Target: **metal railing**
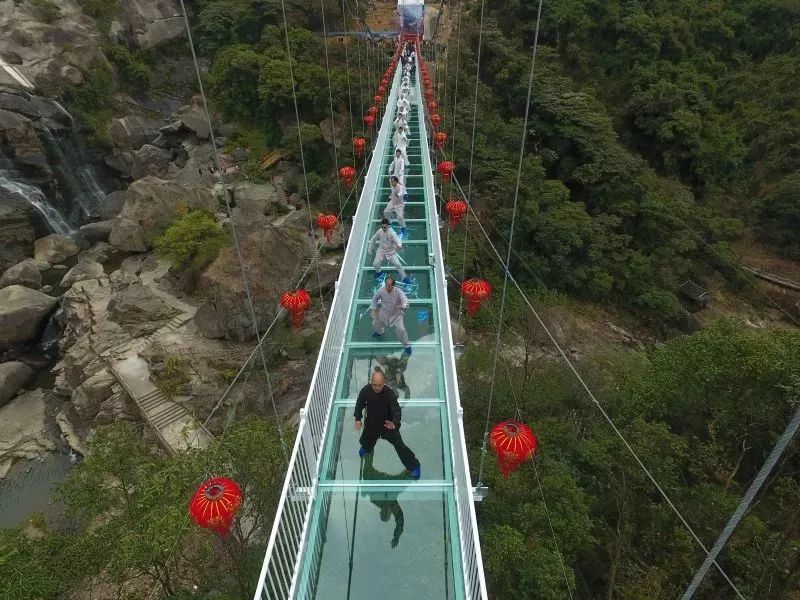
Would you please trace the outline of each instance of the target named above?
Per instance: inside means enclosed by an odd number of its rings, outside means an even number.
[[[294,596],[301,561],[317,484],[319,465],[338,373],[343,355],[350,311],[356,295],[360,266],[366,246],[363,242],[364,234],[370,227],[374,196],[381,176],[382,160],[391,129],[391,119],[384,118],[379,131],[351,229],[335,292],[305,407],[301,409],[298,432],[289,462],[288,469],[255,595],[255,600],[288,600]],[[387,105],[390,115],[398,94],[400,73],[397,69]]]
[[[454,494],[456,502],[462,565],[466,599],[475,600],[488,600],[473,497],[473,493],[463,423],[463,410],[460,400],[449,310],[448,293],[440,233],[433,219],[437,212],[433,169],[428,138],[425,105],[418,95],[416,99],[419,105],[419,123],[424,185],[428,207],[430,236],[432,247],[431,259],[434,272],[434,284],[438,301],[437,307],[441,338],[440,343],[443,365],[446,402],[450,426],[450,441],[453,463]],[[417,89],[419,89],[419,70],[417,70]]]

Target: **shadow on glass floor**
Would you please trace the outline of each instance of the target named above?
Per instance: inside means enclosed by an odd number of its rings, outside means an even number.
[[[358,480],[393,481],[411,479],[391,444],[383,439],[378,440],[374,450],[362,461],[358,455],[360,432],[354,429],[354,402],[343,405],[336,405],[333,410],[330,450],[326,451],[326,462],[323,472],[323,480]],[[402,406],[402,420],[400,430],[404,443],[414,452],[421,465],[422,480],[444,480],[451,470],[445,468],[445,459],[442,435],[442,416],[443,404],[414,404]]]
[[[411,287],[398,283],[410,299],[431,299],[431,268],[428,267],[423,269],[408,268],[407,273],[414,279],[414,283]],[[359,287],[358,300],[371,300],[379,286],[375,279],[373,270],[371,267],[363,271]],[[388,267],[385,273],[389,272]]]
[[[432,302],[417,302],[412,300],[404,318],[404,324],[409,340],[413,346],[415,342],[426,341],[436,341],[437,329]],[[377,339],[372,337],[373,330],[370,303],[358,303],[354,309],[352,334],[349,341],[353,342],[374,343],[400,343],[394,328],[386,327],[383,335]]]

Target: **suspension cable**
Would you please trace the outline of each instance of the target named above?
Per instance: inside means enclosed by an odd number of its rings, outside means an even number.
[[[301,127],[294,74],[293,75],[292,58],[285,8],[285,1],[281,0],[281,5],[285,35],[286,46],[288,59],[288,65],[291,83],[293,103],[296,120],[297,132],[304,183],[306,200],[306,206],[308,214],[309,234],[314,241],[314,226],[312,217],[309,191],[303,145]],[[324,312],[325,306],[322,291],[321,281],[318,261],[315,261],[316,266],[320,303]]]
[[[518,291],[528,308],[553,344],[561,358],[575,377],[591,401],[595,405],[616,435],[676,516],[707,556],[710,552],[696,533],[646,466],[598,400],[543,320],[509,269],[508,278]],[[499,260],[503,260],[471,206],[470,210],[493,251]],[[741,600],[745,599],[719,564],[715,559],[714,565]],[[503,267],[508,269],[507,264]]]
[[[325,7],[324,0],[321,0],[321,13],[323,30],[324,50],[329,97],[329,102],[331,122],[331,128],[333,140],[332,144],[334,159],[334,179],[336,182],[337,195],[340,214],[342,209],[341,182],[338,176],[338,160],[337,141],[336,124],[333,107],[332,87],[330,70],[325,13]]]
[[[345,4],[345,0],[342,0],[342,18],[344,37],[345,63],[345,68],[347,84],[347,91],[350,127],[351,131],[351,142],[355,137],[353,118],[352,98],[351,87],[349,64],[348,48],[350,39],[348,32]]]

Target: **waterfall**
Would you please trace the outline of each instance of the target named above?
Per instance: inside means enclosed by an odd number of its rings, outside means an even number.
[[[40,214],[52,232],[63,235],[70,235],[76,231],[70,226],[63,216],[47,199],[40,188],[21,182],[22,177],[14,168],[10,160],[0,156],[0,189],[5,191],[29,204]]]
[[[106,195],[99,183],[93,165],[93,159],[89,155],[84,145],[70,132],[74,129],[69,129],[65,135],[59,135],[58,140],[43,122],[40,131],[45,139],[48,150],[53,154],[55,164],[53,166],[72,200],[79,206],[82,213],[81,220],[97,215]],[[74,123],[71,116],[62,106],[55,102],[59,109],[69,116],[70,121]]]
[[[59,321],[59,317],[62,312],[62,307],[59,307],[49,318],[46,324],[41,337],[39,347],[41,352],[47,359],[51,360],[57,357],[59,349],[58,344],[61,328]]]

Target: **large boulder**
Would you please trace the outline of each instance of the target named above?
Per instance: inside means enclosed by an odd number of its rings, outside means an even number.
[[[131,176],[135,179],[139,179],[150,175],[158,177],[165,178],[168,174],[172,153],[168,150],[150,144],[146,144],[133,153],[133,162],[131,165]]]
[[[14,344],[28,341],[34,338],[39,330],[43,320],[59,301],[55,297],[18,285],[13,285],[0,289],[0,350],[4,350]]]
[[[76,243],[70,238],[62,235],[52,234],[34,241],[34,259],[52,264],[57,264],[62,262],[68,258],[79,253],[80,249]]]
[[[179,208],[201,209],[213,213],[215,209],[215,203],[210,189],[187,185],[150,176],[134,182],[129,188],[128,197],[117,221],[112,229],[109,241],[112,245],[124,251],[141,252],[148,250],[150,245],[147,235],[161,225],[171,221],[178,213]]]
[[[111,219],[119,215],[123,208],[128,196],[127,191],[115,191],[106,195],[105,199],[100,208],[100,216],[104,219]]]
[[[93,260],[80,260],[74,267],[67,272],[60,283],[61,287],[66,288],[71,287],[74,283],[91,279],[97,279],[105,276],[103,267],[100,263]]]
[[[80,231],[84,238],[92,242],[107,242],[115,221],[113,218],[86,224],[80,227]]]
[[[85,421],[89,422],[93,420],[100,409],[100,404],[113,394],[112,388],[117,382],[113,375],[107,370],[103,369],[88,378],[72,392],[71,399],[76,413]]]
[[[133,284],[112,295],[108,304],[109,318],[131,332],[136,335],[146,335],[155,331],[180,312],[157,295],[148,286],[141,284]]]
[[[257,228],[263,227],[267,220],[267,214],[273,202],[282,202],[283,193],[270,183],[258,184],[247,182],[241,182],[229,187],[229,195],[233,201],[233,218],[238,230],[249,232]]]
[[[139,149],[143,146],[152,142],[158,135],[158,127],[154,122],[149,121],[138,115],[130,115],[113,120],[109,128],[109,134],[111,141],[113,147],[123,151],[134,151]]]
[[[42,284],[42,278],[41,273],[37,265],[37,261],[32,259],[27,259],[7,269],[0,278],[0,289],[12,285],[20,285],[34,289],[39,289]]]
[[[9,362],[0,364],[0,406],[6,404],[17,392],[21,387],[30,381],[34,374],[33,370],[25,364],[21,362]]]
[[[303,242],[269,225],[265,225],[262,229],[249,234],[241,240],[241,250],[247,276],[249,282],[257,320],[261,329],[270,323],[278,309],[277,298],[291,283],[305,248]],[[207,337],[220,337],[220,330],[228,340],[251,340],[254,336],[250,313],[246,306],[246,294],[242,284],[240,268],[233,248],[225,248],[201,277],[199,288],[205,291],[206,298],[194,321],[199,331]]]

